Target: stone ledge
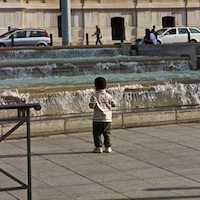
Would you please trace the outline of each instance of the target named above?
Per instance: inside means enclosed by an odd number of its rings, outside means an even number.
[[[65,120],[65,133],[68,134],[68,133],[83,132],[92,131],[92,116],[88,116],[90,117],[81,117],[73,118],[69,118]]]
[[[189,108],[185,109],[177,108],[173,108],[166,110],[140,110],[133,112],[126,112],[126,111],[119,113],[115,112],[113,116],[112,129],[125,128],[143,127],[148,126],[154,126],[179,123],[200,122],[200,118],[199,111],[200,113],[200,108]],[[59,119],[57,116],[53,116],[50,118],[31,118],[31,137],[47,136],[51,135],[64,134],[68,134],[72,133],[92,131],[92,114],[90,113],[86,115],[62,116]],[[17,139],[26,137],[26,123],[10,135],[7,139]],[[17,124],[12,122],[13,123],[4,123],[0,125],[1,136],[5,134],[12,128]]]
[[[200,109],[198,108],[196,109],[191,109],[181,110],[177,110],[177,122],[191,122],[200,121]]]
[[[40,121],[36,120],[31,120],[30,124],[31,136],[31,137],[46,136],[58,134],[63,134],[65,133],[64,124],[64,119],[58,119],[52,120],[41,120]],[[27,130],[26,123],[25,123],[12,133],[7,139],[13,139],[26,138],[26,128]],[[14,127],[18,122],[14,123],[13,122],[11,123],[4,124],[0,126],[0,131],[2,128],[2,135],[6,134],[6,133]]]
[[[123,128],[132,127],[143,126],[156,125],[167,124],[176,123],[176,111],[172,110],[174,111],[156,111],[133,113],[127,114],[123,114]]]

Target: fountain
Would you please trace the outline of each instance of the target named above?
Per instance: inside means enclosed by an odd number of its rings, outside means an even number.
[[[19,103],[40,103],[43,108],[39,111],[32,110],[31,115],[37,117],[67,115],[88,113],[91,115],[92,110],[87,106],[91,95],[95,92],[93,84],[95,77],[102,76],[107,80],[108,84],[107,91],[113,95],[117,102],[117,106],[113,112],[120,112],[133,111],[136,109],[142,109],[172,106],[198,105],[200,101],[200,72],[196,70],[190,70],[190,60],[186,57],[164,56],[166,57],[123,56],[120,47],[113,47],[93,48],[71,49],[50,49],[43,51],[39,49],[19,50],[10,50],[6,51],[0,55],[0,105],[14,104]],[[0,118],[11,117],[17,114],[15,112],[1,111]]]

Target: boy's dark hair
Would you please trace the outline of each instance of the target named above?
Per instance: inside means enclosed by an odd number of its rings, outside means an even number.
[[[103,77],[99,77],[95,79],[95,87],[98,89],[105,89],[106,87],[106,81]]]

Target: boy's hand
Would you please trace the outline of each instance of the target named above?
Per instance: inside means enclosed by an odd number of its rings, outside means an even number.
[[[113,99],[110,103],[112,107],[116,107],[116,104],[114,100]]]
[[[92,103],[89,103],[89,106],[91,109],[95,107]]]

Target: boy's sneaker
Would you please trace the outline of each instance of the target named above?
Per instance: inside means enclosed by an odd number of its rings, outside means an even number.
[[[105,147],[105,152],[108,153],[112,152],[112,148],[110,147]]]
[[[103,151],[102,147],[95,147],[93,151],[95,153],[102,153]]]

